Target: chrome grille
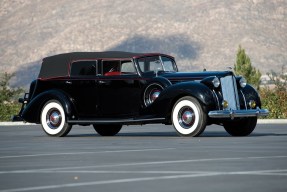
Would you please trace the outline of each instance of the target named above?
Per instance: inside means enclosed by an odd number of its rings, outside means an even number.
[[[228,109],[230,109],[235,110],[240,109],[239,101],[238,92],[236,84],[236,81],[234,76],[227,76],[220,79],[221,83],[221,84],[223,99],[227,101],[229,105]]]

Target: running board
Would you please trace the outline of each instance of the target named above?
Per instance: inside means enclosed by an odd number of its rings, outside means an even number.
[[[67,120],[67,123],[74,124],[138,124],[155,123],[160,123],[165,121],[167,119],[163,118],[153,118],[151,119],[115,119],[87,119],[71,120]]]

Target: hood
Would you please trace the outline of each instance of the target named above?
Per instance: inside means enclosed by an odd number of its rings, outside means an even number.
[[[233,72],[231,71],[206,71],[202,72],[174,72],[166,73],[168,72],[158,73],[158,76],[160,76],[164,77],[168,79],[173,83],[177,82],[188,81],[201,80],[207,77],[214,76],[219,77],[217,78],[224,77],[229,75],[233,75]]]

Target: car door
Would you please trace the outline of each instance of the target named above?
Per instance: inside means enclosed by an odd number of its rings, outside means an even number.
[[[71,68],[70,75],[71,76],[70,80],[66,82],[68,91],[73,99],[74,104],[75,102],[76,109],[78,113],[80,118],[93,118],[97,116],[98,112],[98,105],[97,82],[97,60],[82,60],[80,61],[76,61],[71,64]]]
[[[99,112],[101,117],[108,118],[129,118],[136,117],[139,113],[141,105],[141,90],[140,79],[137,73],[131,60],[119,61],[121,60],[103,60],[99,66],[101,66],[101,70],[100,77],[98,81],[99,99]]]

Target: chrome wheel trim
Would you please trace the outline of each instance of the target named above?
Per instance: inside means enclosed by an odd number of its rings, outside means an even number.
[[[192,108],[188,107],[183,107],[178,113],[178,121],[181,126],[186,129],[190,128],[194,123],[195,122],[195,118],[194,111],[193,112]]]
[[[63,107],[58,103],[56,102],[51,102],[44,106],[44,107],[41,114],[41,123],[43,128],[45,132],[51,135],[56,135],[62,131],[64,127],[65,123],[65,115]],[[56,119],[58,114],[58,119],[56,120],[55,118],[54,120],[50,119],[51,116],[55,117]]]
[[[47,113],[46,118],[46,122],[48,126],[52,129],[57,129],[61,123],[62,122],[62,118],[61,114],[59,110],[55,108],[50,109]]]

